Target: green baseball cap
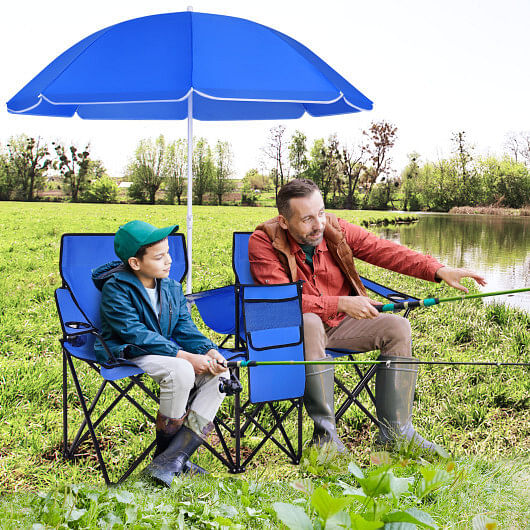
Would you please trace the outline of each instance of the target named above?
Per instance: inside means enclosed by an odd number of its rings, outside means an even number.
[[[123,262],[127,263],[128,259],[135,256],[140,247],[160,241],[164,239],[173,233],[178,230],[178,224],[163,228],[157,228],[150,224],[139,220],[135,220],[127,223],[119,228],[114,237],[114,247],[116,254]]]

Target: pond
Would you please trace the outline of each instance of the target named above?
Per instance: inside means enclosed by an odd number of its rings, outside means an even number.
[[[375,228],[375,232],[381,237],[398,242],[415,250],[432,255],[444,264],[455,267],[464,267],[474,270],[484,276],[488,283],[481,291],[487,292],[530,287],[530,217],[519,217],[476,215],[420,214],[418,223],[393,227]],[[530,292],[507,296],[484,298],[485,302],[504,303],[530,312]]]

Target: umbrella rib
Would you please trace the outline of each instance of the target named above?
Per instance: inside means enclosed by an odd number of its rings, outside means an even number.
[[[288,103],[311,104],[332,104],[342,99],[349,105],[357,109],[359,109],[347,101],[341,91],[337,98],[327,101],[301,100],[275,99],[232,98],[212,96],[196,89],[192,88],[183,97],[176,99],[144,100],[116,101],[103,101],[81,102],[72,101],[68,102],[57,102],[50,99],[41,93],[38,97],[55,106],[68,105],[102,105],[152,103],[174,103],[184,101],[194,92],[208,99],[224,101],[240,101],[274,103]],[[11,111],[19,113],[34,109],[36,105],[22,111]]]

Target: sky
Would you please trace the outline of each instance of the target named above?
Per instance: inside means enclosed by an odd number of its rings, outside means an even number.
[[[101,159],[112,177],[121,177],[140,139],[162,135],[170,140],[187,136],[186,120],[171,122],[141,122],[84,121],[78,118],[52,118],[10,115],[4,104],[55,57],[83,38],[107,26],[133,18],[160,13],[184,11],[191,5],[196,12],[207,12],[245,18],[276,29],[303,43],[374,102],[374,111],[333,117],[278,121],[206,122],[194,121],[194,137],[205,136],[212,145],[219,139],[230,141],[233,151],[235,176],[241,178],[248,169],[255,167],[262,169],[265,158],[262,151],[272,127],[283,123],[288,137],[297,129],[307,134],[309,145],[315,139],[336,133],[342,142],[352,146],[362,141],[362,132],[374,121],[386,120],[398,127],[397,142],[392,152],[394,170],[401,171],[407,161],[407,154],[416,151],[427,161],[451,154],[451,135],[457,131],[465,131],[477,154],[502,154],[507,133],[530,130],[530,70],[528,66],[530,46],[530,0],[386,0],[268,1],[156,0],[103,1],[53,0],[46,2],[28,0],[2,4],[0,21],[1,79],[0,143],[5,145],[11,135],[26,134],[83,146],[90,141],[92,158]]]

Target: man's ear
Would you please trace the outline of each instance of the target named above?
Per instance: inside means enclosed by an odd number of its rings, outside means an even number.
[[[139,259],[135,257],[132,257],[128,259],[128,263],[132,270],[139,270],[140,268]]]
[[[278,221],[282,229],[288,230],[288,225],[287,221],[283,215],[279,214],[278,217]]]

